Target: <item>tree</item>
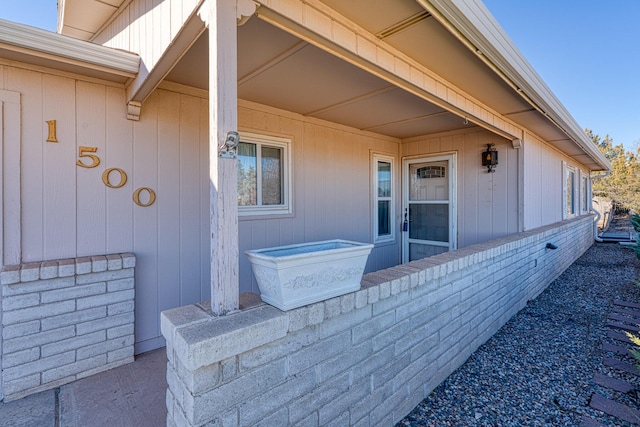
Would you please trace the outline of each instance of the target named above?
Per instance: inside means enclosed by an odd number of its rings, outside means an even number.
[[[592,186],[594,195],[608,197],[618,204],[625,208],[640,212],[640,149],[637,149],[635,153],[630,151],[625,150],[622,144],[614,145],[613,140],[609,135],[605,135],[604,139],[594,133],[589,129],[584,129],[587,135],[604,155],[610,160],[612,167],[609,176],[594,180]]]

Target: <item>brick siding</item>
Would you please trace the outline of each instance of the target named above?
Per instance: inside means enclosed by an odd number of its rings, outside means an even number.
[[[162,314],[162,331],[167,340],[168,426],[222,425],[226,426],[291,425],[320,426],[366,426],[393,425],[407,414],[531,299],[535,297],[592,245],[592,216],[586,216],[365,275],[359,291],[286,312],[264,305],[217,318],[195,305],[168,310]],[[546,248],[547,243],[558,245],[556,250]]]
[[[35,263],[4,267],[0,275],[2,298],[0,357],[2,372],[2,391],[6,402],[37,392],[55,387],[133,361],[134,341],[134,278],[135,258],[133,254],[121,254]]]

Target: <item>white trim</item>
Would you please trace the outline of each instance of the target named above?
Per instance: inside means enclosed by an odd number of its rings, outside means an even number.
[[[416,0],[421,5],[446,25],[455,28],[463,42],[477,54],[479,58],[497,71],[521,96],[567,135],[576,146],[580,148],[597,164],[604,170],[610,169],[610,163],[588,138],[583,130],[509,38],[499,24],[480,0]]]
[[[0,90],[0,140],[1,144],[0,163],[2,170],[0,181],[0,214],[1,221],[0,226],[2,230],[0,234],[0,261],[3,266],[10,265],[17,265],[21,263],[21,148],[21,98],[20,93]]]
[[[589,174],[579,169],[579,180],[580,202],[580,214],[584,215],[589,213],[590,197],[590,185]]]
[[[448,247],[449,252],[457,249],[457,153],[443,153],[438,155],[418,156],[407,157],[402,159],[402,215],[408,209],[409,199],[409,183],[408,178],[409,165],[414,163],[444,161],[445,160],[449,162],[449,196],[448,200],[449,212],[449,242],[445,243],[441,242],[428,242],[434,246],[439,246]],[[405,263],[409,261],[409,245],[410,241],[408,232],[402,231],[402,262]],[[404,215],[402,218],[404,222]]]
[[[292,197],[293,193],[292,184],[292,151],[291,144],[292,140],[288,138],[278,137],[240,131],[240,142],[254,143],[260,145],[268,145],[277,147],[283,149],[283,189],[282,196],[285,198],[283,204],[274,206],[265,206],[261,205],[253,206],[238,206],[238,213],[240,217],[251,216],[258,216],[285,215],[293,213],[293,208]],[[260,184],[257,190],[260,193]]]
[[[267,2],[260,0],[264,7],[260,7],[256,12],[256,16],[265,21],[294,35],[299,38],[404,90],[460,117],[465,117],[470,121],[507,139],[521,138],[523,129],[506,117],[502,116],[489,106],[472,97],[407,55],[377,37],[327,6],[320,0],[292,0],[285,2]],[[325,15],[330,19],[311,21],[313,25],[302,17],[320,15]],[[290,14],[290,9],[295,4],[300,10],[300,14]],[[340,31],[334,31],[333,24],[339,25]],[[381,60],[390,56],[394,58],[390,61]],[[348,40],[358,40],[358,43],[352,43]]]
[[[138,73],[141,58],[136,54],[99,45],[29,26],[0,19],[0,43],[2,48],[18,52],[31,54],[32,56],[52,59],[73,64],[83,63],[93,69],[89,64],[110,70],[115,74],[133,77]]]
[[[372,205],[371,207],[373,216],[372,227],[372,240],[374,244],[379,243],[387,243],[394,242],[396,238],[395,214],[396,208],[396,169],[394,157],[378,153],[372,153],[371,160],[371,183],[372,187],[371,195]],[[378,235],[378,204],[379,200],[378,191],[378,162],[390,163],[390,169],[391,178],[391,192],[390,196],[383,199],[389,201],[389,222],[390,234],[382,236]]]
[[[579,200],[578,202],[578,206],[576,206],[576,201],[578,193],[576,186],[578,175],[576,167],[569,165],[566,161],[562,161],[562,198],[563,196],[562,205],[562,218],[565,219],[573,218],[579,214]],[[571,199],[573,203],[573,212],[569,212],[569,189],[567,185],[571,173],[573,177],[571,181]]]
[[[204,19],[209,19],[209,14],[211,10],[210,6],[217,3],[206,3],[207,7],[202,9],[198,8],[194,9],[190,17],[186,19],[178,33],[167,47],[163,51],[161,55],[153,65],[150,70],[143,70],[135,77],[133,81],[127,88],[127,101],[133,100],[143,103],[164,80],[173,68],[198,39],[207,29]],[[210,55],[213,55],[213,51],[209,45]],[[209,27],[212,31],[215,28]],[[210,82],[210,88],[213,87]]]

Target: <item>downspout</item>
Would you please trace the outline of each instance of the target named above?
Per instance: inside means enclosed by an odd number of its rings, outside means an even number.
[[[590,200],[590,212],[597,214],[594,219],[593,226],[594,240],[597,242],[602,243],[603,241],[598,235],[597,225],[601,217],[601,213],[593,207],[593,195]],[[591,177],[591,182],[596,179],[600,179],[609,176],[611,171],[607,170],[605,173]]]

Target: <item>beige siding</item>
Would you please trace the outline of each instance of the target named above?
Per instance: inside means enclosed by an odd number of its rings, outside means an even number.
[[[239,226],[240,268],[240,281],[241,291],[259,292],[245,254],[244,250],[339,238],[372,243],[371,152],[377,152],[393,156],[396,160],[396,194],[399,194],[399,141],[320,121],[307,119],[302,116],[261,106],[253,103],[241,102],[239,110],[239,126],[241,131],[291,138],[291,151],[293,158],[293,214],[276,218],[263,217],[241,218]],[[399,262],[400,236],[396,235],[395,243],[376,246],[370,255],[366,270],[373,271],[395,265]],[[399,204],[396,204],[395,226],[399,227]]]
[[[132,52],[137,52],[140,56],[145,70],[151,70],[174,39],[188,18],[192,15],[198,2],[194,0],[132,0],[95,38],[93,42],[99,44]]]
[[[200,98],[162,90],[155,91],[145,104],[139,122],[127,121],[124,89],[92,82],[0,65],[0,90],[19,92],[22,106],[21,147],[22,259],[16,261],[30,262],[134,251],[138,261],[136,271],[136,337],[139,351],[163,344],[159,328],[159,312],[165,309],[209,299],[208,184],[208,103]],[[109,188],[101,181],[104,170],[118,167],[127,174],[127,182],[122,188]],[[133,192],[140,187],[150,187],[157,195],[156,203],[148,207],[140,207],[133,202]],[[75,165],[79,159],[86,164],[92,162],[88,157],[79,158],[79,146],[96,147],[100,163],[96,168],[85,168]],[[57,120],[57,143],[47,143],[47,120]],[[120,173],[113,171],[109,177],[113,184],[120,182]],[[9,193],[4,191],[5,205]]]
[[[457,205],[458,247],[460,248],[518,232],[518,153],[507,140],[484,130],[478,129],[465,133],[457,132],[418,138],[409,139],[402,144],[402,156],[407,157],[416,157],[453,152],[457,152]],[[499,154],[499,163],[494,173],[488,173],[486,167],[481,167],[481,154],[486,148],[488,143],[493,143]]]
[[[571,158],[559,152],[531,134],[526,132],[524,146],[524,168],[525,172],[524,181],[525,206],[524,210],[525,220],[525,231],[539,227],[563,220],[563,193],[564,181],[562,165],[563,161],[582,173],[588,176],[588,169]],[[581,201],[580,188],[580,183],[576,181],[576,202]]]
[[[21,262],[51,260],[130,251],[136,253],[136,337],[139,352],[161,345],[158,314],[161,310],[209,299],[209,249],[208,103],[204,96],[189,95],[166,89],[156,90],[144,104],[139,122],[126,120],[125,89],[69,76],[0,65],[0,90],[20,93],[21,209],[16,211],[22,223]],[[239,232],[241,292],[258,290],[243,250],[338,238],[372,243],[372,153],[394,157],[396,202],[393,226],[400,230],[401,158],[457,152],[458,246],[462,247],[518,232],[518,152],[508,141],[485,130],[447,133],[402,141],[247,102],[239,102],[239,130],[291,139],[293,214],[274,217],[240,217]],[[552,223],[562,219],[562,160],[581,170],[580,166],[528,135],[525,142],[525,224],[528,229]],[[400,260],[400,231],[394,242],[376,245],[367,263],[368,272],[396,265]],[[500,163],[492,175],[481,166],[480,154],[488,143],[494,143],[500,154]],[[104,170],[118,167],[128,175],[123,188],[109,188],[101,181]],[[96,147],[100,163],[96,168],[77,167],[80,146]],[[131,195],[139,187],[152,188],[158,198],[151,207],[136,206]],[[47,143],[47,120],[56,120],[58,143]],[[13,214],[7,199],[11,191],[4,190],[5,216]],[[121,178],[115,171],[109,176],[114,184]],[[91,163],[90,157],[82,157],[82,163]]]

